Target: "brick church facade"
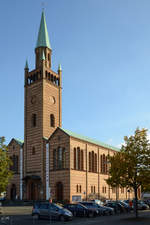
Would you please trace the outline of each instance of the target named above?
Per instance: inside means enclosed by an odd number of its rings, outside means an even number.
[[[118,199],[126,199],[132,196],[134,192],[121,188],[116,189],[109,187],[105,180],[109,177],[108,170],[109,165],[107,162],[107,155],[113,155],[119,149],[74,133],[66,130],[61,127],[62,115],[62,72],[60,64],[57,73],[51,69],[51,57],[52,51],[48,35],[44,12],[42,12],[41,20],[35,52],[35,69],[30,72],[26,61],[24,77],[24,87],[25,91],[24,98],[24,142],[14,138],[8,144],[9,154],[13,162],[11,169],[14,171],[14,175],[9,184],[7,190],[7,199],[13,199],[40,200],[52,198],[57,201],[75,201],[83,199],[97,198],[102,199],[116,199],[116,195]]]

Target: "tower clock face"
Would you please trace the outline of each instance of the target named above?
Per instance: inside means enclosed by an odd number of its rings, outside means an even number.
[[[53,103],[54,105],[56,101],[54,96],[50,96],[50,102],[51,106]]]
[[[32,96],[31,99],[31,103],[34,104],[36,103],[36,96]]]

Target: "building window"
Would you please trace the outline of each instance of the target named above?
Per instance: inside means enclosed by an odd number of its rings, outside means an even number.
[[[80,149],[81,148],[77,147],[77,151],[78,163],[77,167],[79,171],[81,169],[80,166]]]
[[[78,184],[76,187],[76,191],[78,194]]]
[[[93,193],[93,186],[91,186],[91,193]]]
[[[97,155],[98,154],[94,153],[94,151],[90,152],[89,153],[89,172],[97,172]]]
[[[35,147],[32,147],[32,155],[35,155]]]
[[[104,153],[102,156],[101,154],[101,161],[100,159],[101,167],[101,173],[106,174],[108,173],[107,162],[108,164],[107,159],[107,155],[106,157]]]
[[[74,156],[74,169],[79,170],[84,170],[84,151],[79,149],[81,148],[79,147],[75,148],[74,148],[73,152]]]
[[[53,169],[55,170],[57,168],[56,159],[56,149],[54,149],[53,152]]]
[[[84,159],[83,150],[81,150],[81,170],[84,170]]]
[[[36,127],[36,121],[37,117],[36,119],[36,114],[32,114],[32,127]]]
[[[121,192],[123,195],[124,191],[124,188],[122,186],[121,188]],[[130,190],[130,192],[131,192],[131,191]]]
[[[53,151],[53,167],[54,171],[56,169],[65,169],[66,167],[66,152],[65,148],[58,147],[57,151],[55,148]]]
[[[10,157],[11,161],[12,161],[12,165],[10,166],[10,170],[12,170],[16,175],[18,172],[18,156],[16,155],[14,155]]]
[[[93,171],[92,170],[92,156],[90,151],[89,153],[89,172]]]
[[[116,188],[114,187],[112,187],[112,193],[116,193]]]
[[[82,192],[82,188],[81,185],[77,184],[76,187],[76,191],[77,193],[81,193]]]
[[[55,127],[55,118],[53,114],[51,114],[50,117],[50,125],[51,127]]]
[[[74,148],[74,169],[76,169],[76,148]]]

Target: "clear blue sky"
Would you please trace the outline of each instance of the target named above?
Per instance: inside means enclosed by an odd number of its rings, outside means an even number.
[[[131,135],[137,126],[142,127],[150,128],[150,105],[149,101],[150,97],[150,0],[144,0],[74,0],[45,0],[45,12],[47,25],[51,44],[53,50],[52,63],[52,68],[55,72],[59,63],[61,63],[63,71],[62,115],[63,123],[63,128],[94,138],[112,145],[116,146],[122,142],[125,135]],[[29,66],[30,70],[34,69],[35,56],[34,51],[40,22],[42,7],[42,0],[28,0],[24,1],[16,0],[7,0],[1,1],[0,14],[0,95],[1,99],[0,112],[0,136],[5,136],[8,143],[13,137],[23,139],[24,133],[24,67],[26,58],[28,58]]]

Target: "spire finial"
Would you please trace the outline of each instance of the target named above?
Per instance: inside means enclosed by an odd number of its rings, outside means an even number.
[[[45,17],[44,11],[43,9],[41,19],[40,26],[38,34],[38,40],[37,38],[36,48],[41,47],[46,47],[50,49],[51,49],[49,38],[47,28]]]
[[[60,63],[58,66],[58,71],[62,71],[62,68]]]
[[[26,58],[25,69],[29,69],[28,64],[28,62]]]
[[[45,3],[43,2],[41,3],[42,7],[42,12],[44,12],[45,8]]]
[[[44,51],[42,51],[41,60],[45,60],[45,56]]]

